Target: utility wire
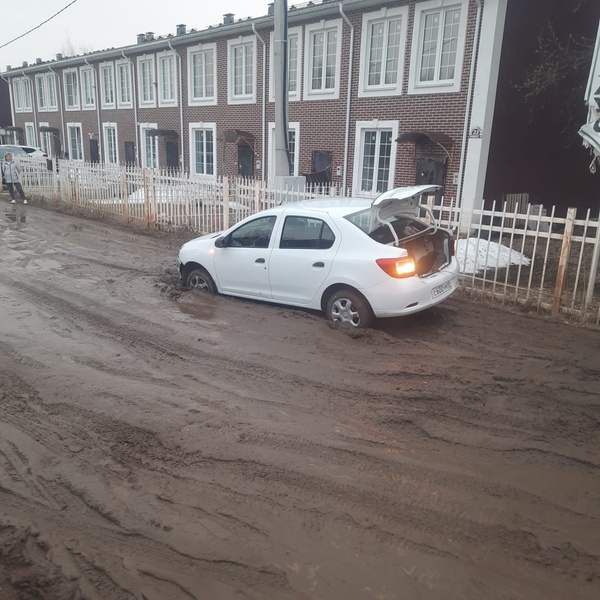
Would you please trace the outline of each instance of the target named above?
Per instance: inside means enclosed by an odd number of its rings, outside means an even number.
[[[30,33],[41,27],[48,22],[64,11],[76,2],[78,0],[72,0],[69,4],[64,7],[53,15],[38,25],[34,27],[26,32],[11,40],[1,45],[0,44],[0,49],[1,49],[18,40],[24,37]]]

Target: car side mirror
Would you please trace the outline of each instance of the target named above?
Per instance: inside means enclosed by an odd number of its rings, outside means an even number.
[[[228,246],[227,241],[228,241],[226,236],[219,236],[215,241],[214,245],[218,248],[224,248]]]

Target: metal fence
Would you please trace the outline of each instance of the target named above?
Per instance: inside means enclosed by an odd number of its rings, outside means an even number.
[[[487,209],[465,211],[448,200],[437,206],[431,196],[427,207],[441,224],[457,232],[457,254],[461,268],[461,289],[466,293],[493,299],[499,302],[597,327],[600,323],[600,282],[598,276],[600,245],[599,214],[588,211],[579,217],[573,207],[560,217],[555,208],[529,204],[520,205],[515,199]],[[101,214],[146,227],[168,231],[185,230],[195,233],[208,233],[225,229],[248,216],[277,204],[310,198],[336,197],[342,194],[337,186],[299,188],[290,185],[284,189],[256,179],[195,176],[180,172],[60,160],[50,168],[45,161],[23,158],[21,162],[23,184],[30,196],[85,209],[92,214]]]

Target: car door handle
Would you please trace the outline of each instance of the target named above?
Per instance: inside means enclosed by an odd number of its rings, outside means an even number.
[[[259,258],[255,260],[255,263],[264,264],[265,262],[265,258]]]
[[[322,268],[326,265],[323,264],[325,263],[320,261],[318,262],[316,262],[311,266],[315,267]]]

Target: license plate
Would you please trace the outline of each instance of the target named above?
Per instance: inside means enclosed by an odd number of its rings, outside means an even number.
[[[432,298],[436,298],[444,294],[452,289],[452,281],[450,280],[438,286],[437,286],[432,289]]]

